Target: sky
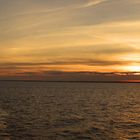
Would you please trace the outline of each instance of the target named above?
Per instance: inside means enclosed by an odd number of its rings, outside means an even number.
[[[122,75],[122,77],[131,73],[133,79],[140,79],[140,11],[140,0],[0,0],[0,79],[30,79],[61,80],[70,79],[75,80],[79,79],[86,80],[92,76],[91,80],[103,79],[107,77],[110,79],[110,72],[113,78]]]

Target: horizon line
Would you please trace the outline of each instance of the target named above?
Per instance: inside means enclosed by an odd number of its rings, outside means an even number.
[[[89,81],[83,80],[82,81],[76,80],[51,80],[53,81],[49,80],[48,81],[46,80],[0,80],[0,82],[52,82],[52,83],[54,82],[58,82],[63,83],[61,82],[72,83],[140,83],[140,80],[114,80],[116,81],[111,80],[109,81],[105,80],[101,81],[103,80],[97,81],[98,80],[93,81]]]

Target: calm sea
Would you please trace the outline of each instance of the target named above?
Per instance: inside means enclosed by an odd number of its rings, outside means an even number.
[[[0,140],[140,140],[140,84],[136,83],[60,83],[56,82],[52,83],[46,82],[0,82]]]

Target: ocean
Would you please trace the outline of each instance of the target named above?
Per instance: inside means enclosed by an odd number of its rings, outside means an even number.
[[[138,83],[82,83],[74,82],[72,83],[66,82],[8,82],[1,81],[0,84],[0,140],[140,140],[140,84]]]

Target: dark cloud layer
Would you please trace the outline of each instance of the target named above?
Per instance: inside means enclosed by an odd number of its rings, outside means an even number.
[[[99,66],[107,66],[112,65],[110,66],[117,65],[125,65],[130,64],[130,61],[114,61],[112,60],[108,61],[89,59],[85,60],[84,58],[84,60],[80,59],[79,60],[77,59],[73,60],[75,59],[70,60],[72,59],[68,60],[58,61],[56,59],[56,61],[41,63],[27,63],[29,62],[25,63],[6,63],[0,64],[1,68],[0,69],[3,68],[7,68],[12,67],[10,68],[15,67],[13,68],[20,67],[25,67],[29,66],[31,67],[42,66],[61,65],[84,65]],[[140,62],[136,62],[139,63],[140,63]]]
[[[72,72],[54,71],[45,71],[41,73],[31,72],[19,73],[15,76],[11,76],[13,75],[6,77],[7,76],[2,76],[1,75],[0,80],[34,80],[51,81],[127,81],[136,80],[140,80],[140,75],[135,75],[139,73],[130,73],[126,72],[120,73],[107,73],[89,72]]]

